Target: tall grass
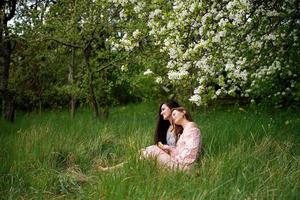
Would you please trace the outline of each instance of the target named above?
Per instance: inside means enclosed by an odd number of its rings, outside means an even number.
[[[155,162],[146,160],[139,160],[138,150],[152,144],[153,134],[156,119],[157,105],[151,104],[138,104],[112,108],[108,119],[93,119],[89,110],[79,110],[74,120],[70,120],[67,111],[55,111],[39,114],[26,114],[18,113],[17,120],[14,125],[0,120],[0,199],[156,199],[297,199],[300,195],[300,119],[299,110],[271,110],[252,107],[241,108],[237,106],[200,109],[192,113],[194,119],[198,124],[201,130],[203,139],[203,149],[202,154],[195,167],[190,173],[176,172],[170,171],[157,166]],[[125,161],[124,167],[110,172],[98,172],[94,169],[96,165],[110,166]]]

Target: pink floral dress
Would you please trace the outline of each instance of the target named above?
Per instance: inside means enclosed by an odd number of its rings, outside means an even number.
[[[190,169],[197,158],[201,147],[201,134],[199,128],[192,126],[186,127],[177,142],[175,147],[170,146],[165,144],[163,148],[159,148],[156,144],[141,150],[142,157],[146,158],[150,158],[154,157],[157,159],[158,163],[168,167],[172,169],[179,169],[186,170]]]

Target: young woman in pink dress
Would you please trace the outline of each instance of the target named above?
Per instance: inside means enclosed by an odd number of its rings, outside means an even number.
[[[199,151],[201,147],[201,135],[200,130],[197,126],[196,123],[192,122],[192,119],[189,113],[182,107],[177,108],[172,108],[172,118],[175,125],[175,133],[178,134],[178,128],[182,127],[183,131],[178,140],[175,147],[166,144],[158,143],[159,144],[148,147],[141,152],[144,158],[156,159],[158,163],[162,165],[171,169],[189,170],[193,165],[198,157]]]

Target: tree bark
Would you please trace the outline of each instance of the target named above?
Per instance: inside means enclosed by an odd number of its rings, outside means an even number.
[[[9,75],[9,71],[11,59],[11,45],[10,41],[5,41],[2,50],[4,56],[3,61],[2,81],[2,89],[1,87],[2,93],[2,101],[3,115],[4,119],[8,120],[9,121],[14,121],[14,97],[13,93],[9,91],[8,86]]]
[[[74,83],[74,75],[75,59],[75,49],[76,48],[72,47],[72,62],[69,66],[69,75],[68,77],[69,83],[72,87]],[[70,115],[71,119],[73,119],[75,115],[75,105],[76,101],[74,93],[71,92],[70,99]]]
[[[12,122],[14,121],[14,110],[15,112],[14,103],[14,94],[8,89],[9,71],[11,59],[12,47],[11,40],[7,29],[8,29],[7,25],[8,21],[12,19],[15,14],[16,4],[16,0],[14,0],[7,2],[1,1],[0,4],[0,50],[2,70],[1,84],[2,102],[2,110],[4,119],[5,119]],[[7,5],[9,9],[9,13],[5,14]],[[8,5],[5,4],[7,3]]]
[[[89,60],[91,52],[91,48],[90,42],[84,49],[84,56],[87,69],[88,73],[88,81],[89,91],[90,99],[94,112],[94,117],[98,118],[99,116],[99,110],[97,102],[95,95],[93,83],[93,74],[90,68]]]
[[[109,113],[108,98],[107,99],[108,95],[107,90],[106,91],[108,83],[107,82],[107,70],[104,70],[100,76],[103,82],[101,83],[103,84],[101,88],[101,85],[100,87],[102,90],[102,95],[100,95],[100,103],[99,101],[100,113],[101,117],[106,118],[108,118]]]

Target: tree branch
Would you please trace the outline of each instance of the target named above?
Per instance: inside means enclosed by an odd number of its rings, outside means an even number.
[[[43,40],[47,40],[54,41],[64,46],[72,47],[77,48],[82,48],[84,47],[76,44],[67,43],[54,38],[46,38]]]
[[[123,59],[129,55],[125,55],[127,56],[124,56],[107,64],[94,72],[100,72],[106,69],[107,68],[111,67],[112,66],[119,67],[114,63],[116,62],[122,59]]]

